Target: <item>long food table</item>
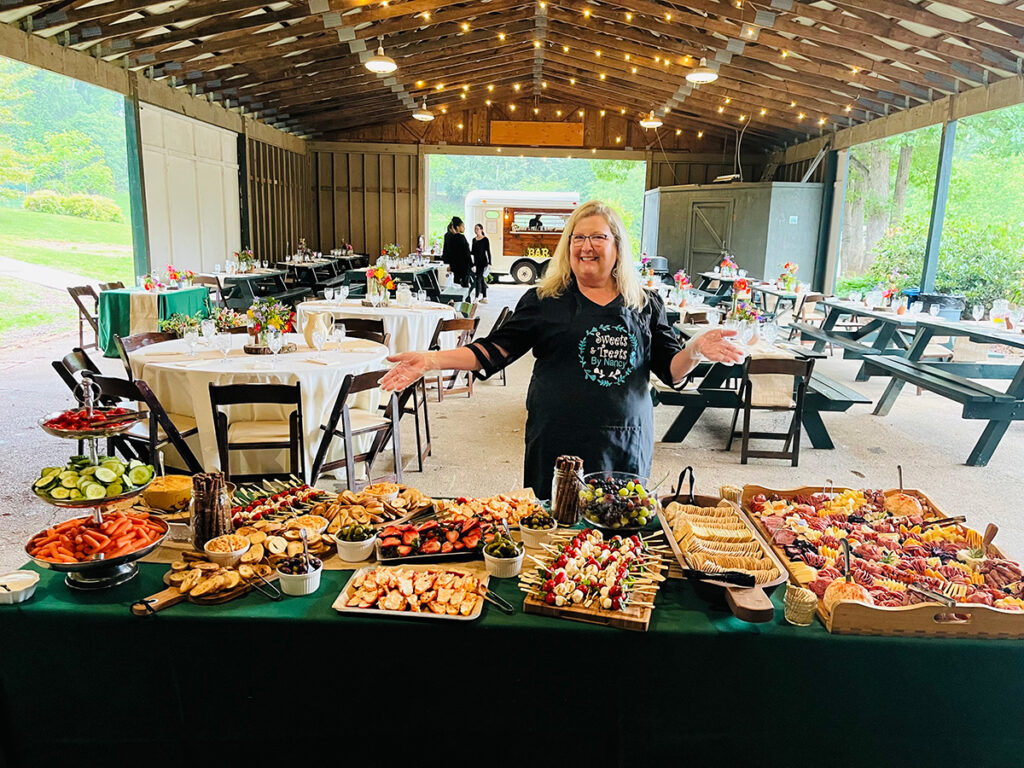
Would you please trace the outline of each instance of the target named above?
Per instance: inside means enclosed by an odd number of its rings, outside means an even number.
[[[605,765],[641,765],[650,758],[677,764],[796,766],[1021,765],[1024,747],[1018,712],[1024,699],[1024,642],[830,636],[819,622],[801,629],[782,620],[782,588],[773,595],[777,618],[768,624],[746,624],[696,598],[688,583],[671,579],[661,588],[649,633],[635,633],[523,613],[515,579],[491,581],[497,592],[518,607],[513,617],[487,606],[474,623],[340,616],[330,607],[351,572],[326,570],[318,593],[272,603],[256,593],[219,606],[179,605],[147,618],[130,615],[129,604],[160,589],[167,565],[143,564],[136,580],[100,593],[71,592],[56,573],[44,571],[35,598],[20,606],[0,606],[0,757],[15,765],[238,765],[371,759],[388,765],[407,760],[454,764],[580,765],[588,758]]]

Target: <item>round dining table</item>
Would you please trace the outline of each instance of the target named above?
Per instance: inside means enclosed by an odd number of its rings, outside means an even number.
[[[146,346],[130,353],[130,361],[134,377],[146,381],[167,412],[195,419],[198,430],[197,457],[207,471],[221,470],[208,385],[249,384],[301,384],[305,469],[308,474],[323,433],[319,425],[326,424],[346,375],[363,373],[384,367],[388,349],[383,345],[360,339],[328,344],[320,354],[308,347],[300,334],[286,334],[285,341],[296,345],[296,351],[275,355],[250,355],[242,350],[251,338],[245,334],[233,334],[232,348],[226,358],[218,349],[198,344],[195,356],[190,356],[187,342],[179,339]],[[231,455],[231,474],[253,474],[287,471],[288,451],[271,450],[233,451]],[[285,420],[291,410],[286,406],[256,404],[231,406],[226,409],[229,420]],[[374,389],[358,394],[350,406],[376,411],[380,401],[380,389]],[[342,441],[335,438],[327,458],[331,460],[344,456]],[[356,451],[367,450],[372,437],[356,438]]]
[[[375,319],[383,320],[385,331],[390,334],[390,352],[396,353],[428,349],[439,320],[459,318],[463,315],[450,305],[431,302],[415,303],[408,306],[401,306],[393,302],[387,306],[365,306],[358,300],[329,301],[320,300],[303,302],[297,308],[297,318],[299,329],[304,328],[306,320],[312,313],[327,313],[337,320],[349,318]],[[443,350],[455,347],[457,336],[456,332],[446,332],[441,336],[440,343]]]

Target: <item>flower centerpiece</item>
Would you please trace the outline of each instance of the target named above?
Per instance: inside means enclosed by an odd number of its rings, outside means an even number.
[[[184,337],[185,331],[191,328],[199,329],[203,317],[202,312],[198,312],[193,316],[180,313],[175,313],[163,320],[159,320],[158,327],[161,332],[170,333],[174,333],[180,338]]]
[[[401,255],[401,245],[396,243],[391,243],[386,245],[381,251],[381,255],[388,259],[397,261]]]
[[[655,287],[654,275],[654,271],[651,258],[647,256],[645,251],[642,255],[639,268],[641,283],[649,287]]]
[[[144,277],[142,285],[143,289],[150,292],[156,290],[158,291],[164,288],[164,285],[156,278],[148,274]]]
[[[395,289],[396,281],[389,273],[383,262],[383,255],[376,265],[369,268],[366,273],[367,283],[367,297],[374,306],[387,301],[390,291]]]
[[[751,301],[741,300],[734,303],[729,316],[731,319],[743,322],[759,322],[761,318],[761,313]]]
[[[172,265],[167,265],[168,279],[171,284],[176,284],[184,286],[191,286],[195,277],[194,271],[190,270],[179,270]]]
[[[204,319],[213,319],[217,332],[224,332],[231,328],[244,327],[248,324],[246,316],[239,313],[232,309],[214,306],[208,310],[200,310],[193,315],[175,313],[158,323],[158,327],[161,332],[176,333],[179,337],[183,337],[186,330],[193,328],[199,329]]]
[[[238,265],[238,273],[244,273],[252,272],[255,268],[257,261],[253,251],[249,248],[233,253]]]
[[[799,288],[799,282],[796,277],[798,269],[798,265],[792,262],[787,261],[783,266],[783,270],[778,279],[778,285],[785,290],[792,292],[797,292]]]
[[[255,336],[257,345],[266,346],[266,333],[268,329],[273,328],[285,333],[292,332],[295,318],[295,313],[278,299],[272,298],[257,298],[246,313],[250,322],[250,333]]]
[[[889,275],[886,283],[879,283],[878,288],[882,293],[882,297],[887,305],[891,305],[898,296],[900,291],[899,283],[902,276],[899,271],[893,270]]]
[[[732,258],[731,254],[725,251],[722,256],[722,260],[719,266],[721,275],[727,277],[734,276],[738,271],[738,265]]]
[[[689,297],[692,286],[691,281],[684,271],[680,269],[673,277],[675,292],[675,298],[680,306],[685,306]]]
[[[214,320],[216,328],[218,332],[224,332],[234,328],[245,327],[247,324],[247,316],[237,312],[234,309],[213,305],[210,309],[208,316]]]

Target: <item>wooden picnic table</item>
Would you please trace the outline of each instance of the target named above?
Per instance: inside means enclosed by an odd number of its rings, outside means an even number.
[[[283,269],[291,275],[293,287],[304,286],[309,287],[314,294],[320,292],[325,288],[331,288],[345,284],[345,278],[342,273],[343,267],[339,266],[338,257],[325,258],[307,262],[286,261],[278,262],[275,266],[279,269]]]
[[[932,338],[936,335],[962,337],[979,344],[1005,346],[1024,351],[1024,335],[994,329],[990,323],[956,322],[929,317],[917,319],[914,338],[903,358],[877,356],[865,359],[865,365],[878,375],[890,375],[892,379],[875,407],[874,414],[883,416],[889,413],[906,382],[963,404],[962,419],[987,420],[987,424],[965,463],[971,466],[985,466],[988,462],[1012,421],[1024,419],[1024,355],[1015,363],[983,362],[922,362],[922,356]],[[971,380],[978,379],[1009,379],[1010,383],[1004,393]]]
[[[259,269],[249,273],[222,276],[224,288],[224,298],[226,306],[238,310],[247,310],[256,298],[275,298],[285,303],[294,305],[311,292],[309,287],[289,288],[285,282],[286,271],[277,269]]]
[[[701,279],[701,283],[697,286],[697,290],[706,291],[721,296],[726,294],[731,291],[732,285],[736,280],[745,279],[752,283],[757,282],[758,279],[748,275],[744,276],[737,275],[725,276],[715,272],[702,272],[697,274]],[[714,281],[718,283],[717,287],[712,290],[711,285]]]
[[[655,387],[652,396],[656,403],[682,406],[678,414],[662,438],[662,442],[682,442],[703,414],[709,408],[724,408],[732,410],[740,405],[738,389],[726,386],[727,382],[741,375],[742,366],[703,362],[693,372],[702,379],[695,389],[678,390],[662,386]],[[804,409],[801,420],[813,447],[819,449],[833,449],[834,444],[821,417],[822,412],[844,412],[853,405],[870,403],[869,399],[833,380],[814,371],[804,401]],[[825,357],[824,353],[784,342],[777,342],[777,347],[796,356],[818,358]],[[707,325],[679,324],[673,327],[687,340],[697,333],[707,329]]]

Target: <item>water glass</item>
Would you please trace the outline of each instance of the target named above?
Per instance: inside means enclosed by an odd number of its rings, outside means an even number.
[[[191,327],[186,329],[185,330],[183,336],[188,346],[190,357],[196,357],[196,351],[199,340],[199,329],[195,327]]]
[[[317,330],[312,333],[312,341],[317,353],[317,357],[320,357],[327,339],[325,332]]]
[[[711,326],[716,326],[720,323],[721,316],[719,311],[715,309],[709,309],[706,315],[707,323]]]
[[[779,335],[779,328],[777,324],[774,320],[770,320],[763,323],[760,329],[760,333],[766,344],[770,346],[774,345],[778,339]]]
[[[341,286],[335,289],[335,300],[339,303],[347,299],[349,292],[349,288],[346,286]]]
[[[1024,310],[1015,307],[1009,310],[1009,318],[1014,329],[1017,329],[1024,314]]]
[[[215,336],[215,344],[217,348],[222,354],[226,362],[233,345],[232,335],[228,333],[221,333]]]
[[[929,306],[928,313],[933,317],[937,317],[940,310],[940,306],[936,303],[934,303]]]
[[[212,344],[212,340],[216,333],[216,325],[214,319],[203,319],[200,326],[204,343],[209,346]]]
[[[214,268],[214,273],[218,275],[221,273],[221,264],[219,263],[215,263]]]
[[[748,271],[744,269],[739,269],[741,270],[738,270],[739,277],[743,278],[747,277],[748,273]]]
[[[757,323],[749,321],[743,321],[739,323],[738,334],[738,339],[740,344],[745,347],[749,347],[754,337]]]
[[[342,323],[335,323],[332,329],[331,333],[333,341],[340,346],[346,340],[346,326]]]
[[[417,292],[417,299],[418,303],[423,304],[427,302],[427,291],[422,289]]]
[[[269,261],[265,259],[261,261],[263,269],[268,269],[269,265]]]
[[[853,303],[857,303],[861,301],[862,296],[860,292],[851,292],[848,297],[848,300]]]
[[[973,318],[976,322],[980,322],[983,319],[985,311],[983,304],[973,304],[971,312]]]
[[[284,340],[282,332],[279,329],[271,328],[267,332],[267,345],[274,356],[275,361],[277,355],[283,347]]]
[[[136,278],[138,288],[144,288],[145,282],[145,277],[141,276],[140,276]]]
[[[333,288],[324,288],[324,299],[329,302],[333,300],[335,296],[335,292]]]
[[[719,266],[715,266],[713,270],[714,274],[720,274],[721,270],[721,267]]]

